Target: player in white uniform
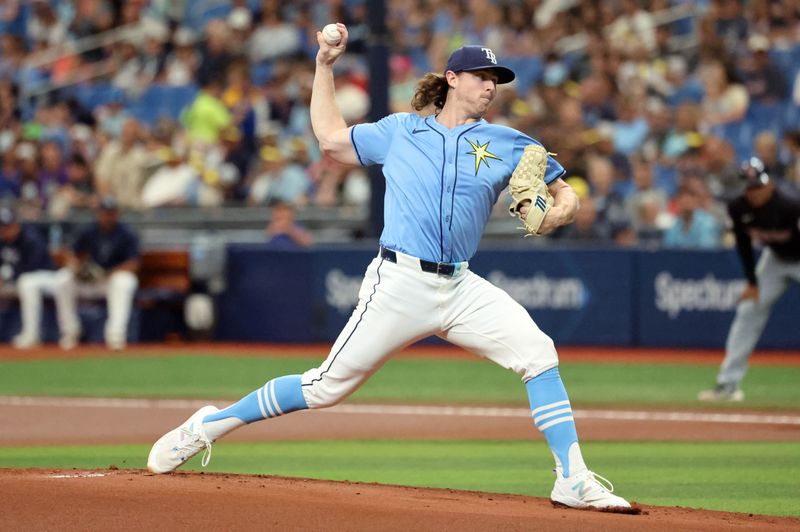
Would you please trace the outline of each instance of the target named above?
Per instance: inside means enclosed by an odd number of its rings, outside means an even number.
[[[156,441],[148,459],[148,469],[158,473],[171,471],[205,448],[204,465],[208,462],[212,441],[244,424],[306,408],[321,408],[335,405],[352,393],[398,350],[433,334],[520,374],[528,392],[535,425],[543,432],[556,460],[556,482],[550,498],[556,503],[577,508],[597,508],[631,511],[629,503],[606,489],[586,466],[581,455],[569,400],[558,372],[558,359],[552,340],[537,327],[525,309],[504,292],[469,270],[467,261],[474,254],[491,210],[527,146],[536,141],[511,128],[489,124],[482,118],[496,94],[496,85],[514,80],[514,72],[499,65],[492,50],[475,46],[463,47],[451,55],[444,75],[428,74],[419,85],[414,105],[420,110],[433,103],[439,112],[428,116],[404,113],[390,115],[378,122],[347,127],[334,100],[333,62],[343,53],[347,39],[346,27],[338,25],[343,38],[336,47],[325,43],[320,34],[311,108],[312,124],[322,150],[339,161],[355,165],[382,164],[386,180],[385,221],[379,253],[368,267],[359,295],[359,303],[322,365],[299,375],[278,377],[223,411],[209,405],[201,409],[182,425]],[[564,169],[550,157],[545,179],[555,200],[539,232],[547,232],[572,220],[578,208],[577,196],[561,178]]]

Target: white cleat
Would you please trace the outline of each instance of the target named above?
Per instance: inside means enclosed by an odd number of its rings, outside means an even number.
[[[563,477],[561,471],[557,469],[556,474],[557,478],[551,494],[551,502],[555,505],[565,506],[570,508],[599,510],[624,513],[632,513],[636,510],[624,499],[613,494],[613,486],[610,481],[588,470],[572,475],[567,478]],[[601,479],[605,484],[601,483]]]
[[[218,412],[218,408],[209,405],[201,408],[180,426],[161,437],[153,446],[148,456],[147,467],[150,472],[159,474],[172,472],[201,451],[205,450],[201,464],[205,468],[211,457],[211,441],[206,435],[202,421],[206,416]]]
[[[698,393],[698,400],[711,402],[720,401],[740,402],[744,400],[744,392],[735,385],[728,385],[718,384],[712,389],[704,390]]]
[[[78,329],[77,331],[73,331],[62,334],[59,340],[59,347],[63,350],[71,350],[76,348],[79,344],[81,333]]]
[[[17,349],[31,349],[41,346],[40,342],[38,338],[20,333],[12,338],[12,345]]]

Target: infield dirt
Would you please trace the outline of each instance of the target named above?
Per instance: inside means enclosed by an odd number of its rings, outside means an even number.
[[[413,531],[510,531],[535,530],[652,531],[797,530],[800,524],[796,519],[662,507],[642,507],[642,515],[624,515],[553,508],[547,499],[498,494],[261,476],[185,473],[156,476],[140,471],[115,470],[94,471],[0,470],[0,512],[3,530],[56,530],[68,532],[80,530],[225,530]]]

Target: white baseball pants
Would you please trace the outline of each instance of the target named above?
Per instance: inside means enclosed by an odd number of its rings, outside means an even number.
[[[749,359],[767,323],[773,307],[786,291],[791,282],[800,282],[800,262],[788,262],[780,259],[768,248],[764,248],[756,268],[756,274],[759,290],[758,302],[751,299],[741,301],[737,307],[736,314],[726,341],[726,354],[717,378],[717,384],[738,385],[747,373]]]
[[[138,278],[134,273],[127,271],[114,271],[104,282],[104,288],[106,293],[108,317],[105,326],[105,340],[107,344],[124,345],[127,339],[127,330],[134,298],[138,284]],[[63,268],[56,273],[54,296],[58,305],[59,325],[62,334],[70,334],[80,330],[80,324],[77,312],[77,284],[74,273],[70,268]]]
[[[22,328],[19,335],[34,342],[40,341],[40,333],[42,310],[42,300],[45,293],[49,294],[53,291],[55,276],[55,272],[48,270],[39,270],[20,274],[16,282],[16,286],[20,304]]]
[[[422,271],[416,258],[397,252],[397,264],[378,256],[371,262],[361,286],[357,306],[322,365],[304,373],[301,378],[303,394],[309,408],[329,407],[340,402],[352,393],[387,361],[397,351],[425,337],[435,335],[513,371],[527,381],[558,364],[557,354],[552,340],[538,328],[526,310],[506,293],[465,268],[451,278]]]

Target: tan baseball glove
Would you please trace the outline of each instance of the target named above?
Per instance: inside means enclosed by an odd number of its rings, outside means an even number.
[[[94,283],[99,282],[105,279],[105,270],[93,261],[89,260],[82,264],[76,274],[76,278],[79,283]]]
[[[523,223],[528,234],[539,235],[539,230],[545,216],[555,201],[552,197],[544,180],[547,166],[548,153],[543,146],[536,144],[526,146],[523,154],[509,181],[509,190],[512,200],[509,209],[510,214],[518,216]],[[526,218],[522,218],[519,211],[526,200],[531,202]]]

